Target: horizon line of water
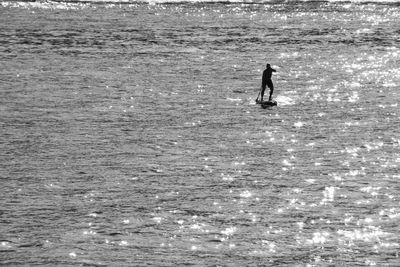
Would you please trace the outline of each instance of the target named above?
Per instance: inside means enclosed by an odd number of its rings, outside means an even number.
[[[21,0],[17,1],[5,1],[0,4],[6,6],[14,5],[20,3],[28,3],[47,4],[56,3],[75,4],[73,3],[82,4],[136,4],[140,3],[157,4],[181,4],[186,3],[199,4],[203,3],[208,4],[256,4],[298,4],[327,3],[350,4],[373,4],[392,5],[399,6],[400,4],[397,0],[53,0],[49,1],[45,0]]]

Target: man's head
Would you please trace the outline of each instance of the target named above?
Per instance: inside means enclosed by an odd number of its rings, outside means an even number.
[[[270,64],[267,64],[266,67],[269,68],[271,67]]]

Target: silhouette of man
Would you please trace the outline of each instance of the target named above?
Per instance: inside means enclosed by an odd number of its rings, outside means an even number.
[[[271,68],[270,64],[268,64],[267,63],[266,68],[263,72],[262,81],[261,101],[262,103],[264,95],[264,94],[266,86],[268,86],[270,90],[269,99],[269,101],[271,101],[274,87],[271,79],[272,75],[272,72],[276,72],[276,70]]]

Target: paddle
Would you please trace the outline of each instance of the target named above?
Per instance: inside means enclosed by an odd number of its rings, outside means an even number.
[[[260,90],[257,97],[255,101],[257,102],[261,92],[261,90]],[[261,87],[261,89],[262,89],[262,88]]]

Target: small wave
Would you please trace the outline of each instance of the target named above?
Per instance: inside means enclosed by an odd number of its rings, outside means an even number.
[[[233,102],[239,102],[243,100],[239,98],[229,98],[228,96],[227,100]]]

